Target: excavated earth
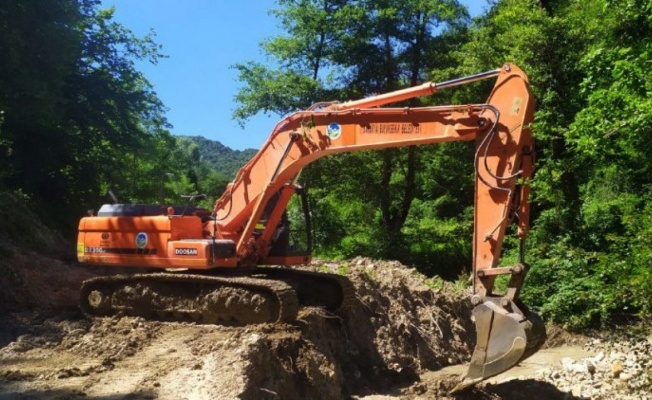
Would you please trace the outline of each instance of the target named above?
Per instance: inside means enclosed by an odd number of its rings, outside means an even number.
[[[396,263],[359,258],[346,263],[317,262],[308,269],[346,274],[357,289],[357,301],[350,309],[335,315],[313,307],[302,310],[296,323],[231,327],[150,321],[127,316],[87,319],[76,308],[77,291],[82,280],[108,271],[87,269],[31,253],[1,260],[0,287],[0,399],[371,399],[652,399],[651,344],[644,339],[603,340],[579,338],[562,333],[551,335],[553,347],[546,348],[517,368],[451,398],[447,393],[457,382],[470,356],[475,339],[466,295],[437,279],[427,279],[412,269]]]

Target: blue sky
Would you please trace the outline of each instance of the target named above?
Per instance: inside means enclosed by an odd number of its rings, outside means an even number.
[[[276,0],[184,0],[102,0],[102,7],[115,7],[114,19],[141,37],[153,29],[156,34],[155,41],[162,46],[162,53],[168,56],[157,64],[139,63],[138,68],[153,85],[156,92],[168,109],[167,118],[173,126],[172,133],[179,135],[203,136],[212,140],[217,140],[234,149],[257,148],[263,144],[279,118],[275,115],[271,116],[259,115],[249,120],[243,130],[231,116],[235,107],[234,98],[240,85],[237,79],[237,72],[230,66],[252,60],[267,62],[260,48],[259,42],[282,33],[275,18],[268,15],[268,11],[276,7]],[[486,7],[486,0],[463,0],[473,16],[480,14]]]

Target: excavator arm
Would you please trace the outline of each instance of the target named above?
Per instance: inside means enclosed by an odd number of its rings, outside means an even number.
[[[256,265],[266,257],[270,238],[288,202],[299,174],[304,167],[322,157],[339,153],[456,141],[475,141],[475,166],[476,174],[475,199],[474,270],[494,270],[498,265],[506,228],[510,221],[517,219],[519,239],[524,240],[529,228],[529,183],[533,167],[533,142],[530,125],[533,119],[533,103],[525,74],[515,66],[507,64],[502,69],[452,81],[458,85],[497,75],[497,81],[487,103],[455,106],[404,108],[375,108],[380,105],[432,93],[442,87],[429,83],[410,89],[347,103],[329,105],[319,111],[309,110],[295,113],[280,122],[259,152],[239,172],[235,179],[214,205],[214,225],[207,229],[217,231],[221,238],[236,240],[238,257]],[[475,274],[474,287],[479,296],[491,295],[495,276],[504,271],[499,269]],[[253,233],[271,198],[279,193],[271,217],[267,219],[266,232],[254,238]]]

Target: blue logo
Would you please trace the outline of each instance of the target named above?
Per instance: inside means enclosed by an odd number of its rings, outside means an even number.
[[[332,140],[336,140],[337,139],[341,136],[342,132],[341,126],[337,123],[332,123],[328,125],[327,130],[327,134]]]
[[[137,234],[135,241],[137,248],[141,249],[145,248],[148,242],[148,237],[146,233],[142,232],[141,232]]]

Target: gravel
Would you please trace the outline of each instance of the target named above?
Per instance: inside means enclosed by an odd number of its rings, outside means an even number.
[[[562,359],[560,365],[555,367],[544,368],[537,372],[536,378],[547,381],[573,396],[597,400],[605,399],[634,400],[652,400],[652,336],[647,338],[611,340],[594,339],[589,341],[585,344],[585,349],[596,355],[578,360],[567,358]]]

